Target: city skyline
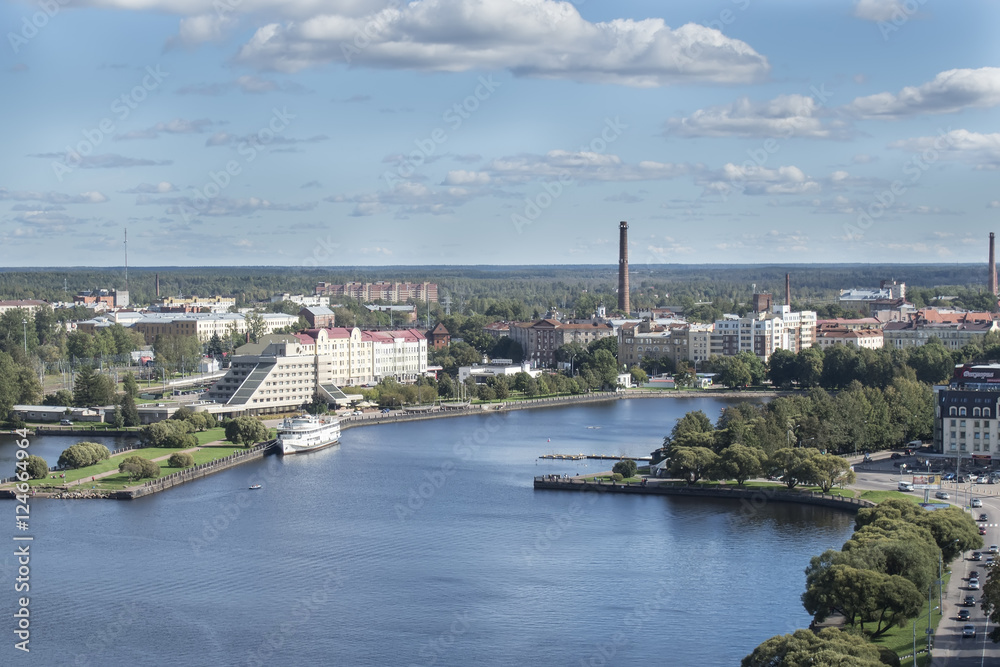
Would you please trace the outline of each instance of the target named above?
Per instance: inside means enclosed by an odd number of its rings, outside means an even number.
[[[786,2],[656,3],[638,0],[607,6],[546,0],[438,0],[332,3],[231,0],[203,6],[184,0],[151,0],[138,9],[129,0],[91,0],[70,4],[6,4],[0,11],[8,43],[0,74],[12,104],[6,110],[7,158],[0,170],[0,234],[7,266],[119,266],[128,227],[130,266],[378,266],[614,264],[617,222],[628,220],[630,264],[980,263],[1000,204],[991,179],[1000,165],[1000,134],[993,132],[1000,80],[990,29],[1000,14],[995,2],[965,1],[942,8],[896,0],[831,1],[799,8]]]

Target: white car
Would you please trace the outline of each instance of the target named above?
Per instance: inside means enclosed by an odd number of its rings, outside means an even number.
[[[968,583],[968,588],[971,590],[980,590],[980,583],[978,578],[971,578]]]
[[[996,554],[1000,553],[1000,548],[999,546],[994,544],[990,546],[988,552],[991,554]]]
[[[936,498],[945,500],[950,499],[950,495],[948,492],[942,491],[938,491],[935,495]]]
[[[971,501],[971,507],[976,508],[980,508],[983,506],[982,501],[978,498],[973,498]]]

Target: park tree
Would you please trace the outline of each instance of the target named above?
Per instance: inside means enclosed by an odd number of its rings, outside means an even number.
[[[751,447],[740,444],[733,444],[720,451],[717,467],[717,476],[722,479],[732,479],[736,481],[738,486],[743,486],[747,480],[758,476],[763,472],[766,459],[766,454],[761,448]]]
[[[122,397],[119,411],[122,417],[123,426],[128,427],[140,426],[140,418],[134,397],[130,393],[126,392]]]
[[[995,643],[1000,643],[1000,569],[994,567],[989,569],[985,583],[982,587],[980,603],[983,611],[991,623],[992,629],[988,636]]]
[[[197,439],[192,433],[193,427],[190,422],[183,420],[166,420],[145,426],[140,432],[140,439],[147,447],[174,448],[189,448],[197,446]]]
[[[797,630],[793,633],[770,638],[761,644],[740,662],[742,667],[884,667],[885,663],[880,660],[880,650],[863,636],[852,632],[848,632],[835,628],[825,628],[817,633],[804,629]]]
[[[796,358],[795,354],[788,350],[780,349],[774,351],[769,359],[768,366],[768,377],[775,387],[790,386],[797,379]]]
[[[44,459],[38,456],[32,455],[27,458],[26,464],[26,471],[31,479],[43,479],[47,477],[48,471],[48,464]]]
[[[67,468],[76,469],[92,465],[106,459],[110,458],[110,452],[107,447],[98,443],[82,441],[71,446],[62,452],[58,460],[57,465],[62,468]]]
[[[625,478],[629,478],[634,477],[637,473],[637,465],[635,461],[631,459],[622,459],[613,466],[612,472],[621,474]]]
[[[258,418],[250,416],[240,416],[232,420],[226,425],[225,430],[226,439],[235,444],[242,444],[246,446],[265,440],[268,436],[268,430]]]
[[[202,345],[196,335],[170,335],[162,334],[155,337],[153,345],[156,363],[170,371],[177,371],[195,366],[202,353]]]
[[[138,384],[134,375],[131,371],[127,372],[123,381],[123,391],[134,399],[139,396],[139,389]]]
[[[148,459],[143,458],[139,456],[129,456],[120,462],[118,469],[120,473],[124,473],[128,475],[129,479],[134,481],[139,479],[159,477],[160,469],[158,464]]]
[[[810,448],[782,448],[773,453],[768,462],[768,466],[775,475],[779,476],[788,489],[793,489],[800,484],[811,484],[817,475],[817,471],[812,460],[820,454],[817,450]]]
[[[717,465],[718,457],[712,450],[705,447],[672,447],[671,452],[670,472],[673,477],[683,479],[689,484],[694,484],[703,478],[709,478]]]
[[[64,389],[60,389],[54,393],[45,395],[42,404],[48,406],[57,406],[74,407],[74,397],[71,391]]]
[[[984,544],[983,538],[978,532],[978,526],[971,516],[955,505],[933,511],[925,511],[917,517],[918,524],[928,529],[941,551],[941,555],[945,563],[949,563],[959,556],[962,552],[981,549]]]
[[[872,635],[877,637],[919,612],[922,606],[923,596],[915,585],[904,577],[852,566],[844,563],[837,563],[812,570],[807,569],[807,589],[802,598],[806,611],[813,615],[816,622],[822,622],[835,613],[841,613],[851,626],[859,625],[864,632],[866,623],[876,623]]]
[[[755,354],[749,351],[741,351],[733,358],[741,360],[745,364],[750,376],[750,385],[762,385],[767,378],[767,368],[761,359]]]
[[[630,368],[630,374],[634,385],[640,386],[648,382],[648,374],[643,369],[636,365]]]
[[[176,468],[186,468],[194,465],[194,461],[193,457],[190,453],[182,452],[174,452],[168,460],[168,466]]]
[[[244,317],[246,330],[251,342],[256,343],[265,334],[266,328],[266,323],[261,313],[254,311],[250,311]]]
[[[77,372],[74,384],[74,405],[82,407],[86,407],[111,404],[115,402],[116,389],[114,383],[108,376],[99,373],[90,366],[84,366]]]
[[[720,383],[730,388],[744,387],[750,385],[752,379],[749,367],[744,360],[734,357],[729,360],[722,371],[717,378]]]
[[[822,376],[824,356],[822,351],[818,348],[814,346],[799,351],[796,356],[796,378],[801,386],[808,387],[816,386],[820,384]]]
[[[668,449],[675,447],[706,447],[711,448],[714,444],[715,430],[712,423],[702,410],[687,413],[675,423],[670,434],[664,438],[663,445]]]
[[[941,343],[940,339],[932,336],[924,345],[918,347],[911,352],[907,362],[909,366],[913,368],[919,381],[931,384],[938,384],[949,379],[954,369],[955,363],[950,351]]]
[[[813,468],[815,475],[812,481],[821,488],[824,493],[828,493],[833,486],[837,485],[854,483],[856,476],[845,459],[832,454],[819,454],[812,457]]]

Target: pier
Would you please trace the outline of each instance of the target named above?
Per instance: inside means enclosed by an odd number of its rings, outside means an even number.
[[[586,459],[597,460],[623,460],[627,459],[635,461],[648,462],[653,461],[651,456],[640,457],[624,455],[584,454],[547,454],[537,457],[541,459],[572,460],[582,460]]]

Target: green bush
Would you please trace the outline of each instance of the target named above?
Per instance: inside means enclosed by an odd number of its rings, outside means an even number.
[[[48,464],[43,458],[32,455],[27,458],[27,468],[26,470],[31,479],[43,479],[47,477],[48,471]]]
[[[624,480],[624,478],[622,474],[617,472],[614,472],[611,477],[612,477],[613,481],[618,482],[620,482]]]
[[[637,472],[637,465],[635,461],[630,459],[623,459],[615,464],[613,467],[613,472],[621,474],[623,478],[630,478],[635,476]]]
[[[159,476],[160,470],[159,466],[153,461],[137,456],[129,456],[122,461],[119,465],[119,472],[128,474],[130,479],[154,478]]]
[[[61,467],[74,469],[88,466],[110,458],[110,452],[107,447],[98,443],[90,442],[79,442],[63,451],[58,460],[57,464]]]
[[[168,467],[185,468],[194,465],[194,460],[191,454],[183,452],[177,452],[172,454],[168,460]]]

